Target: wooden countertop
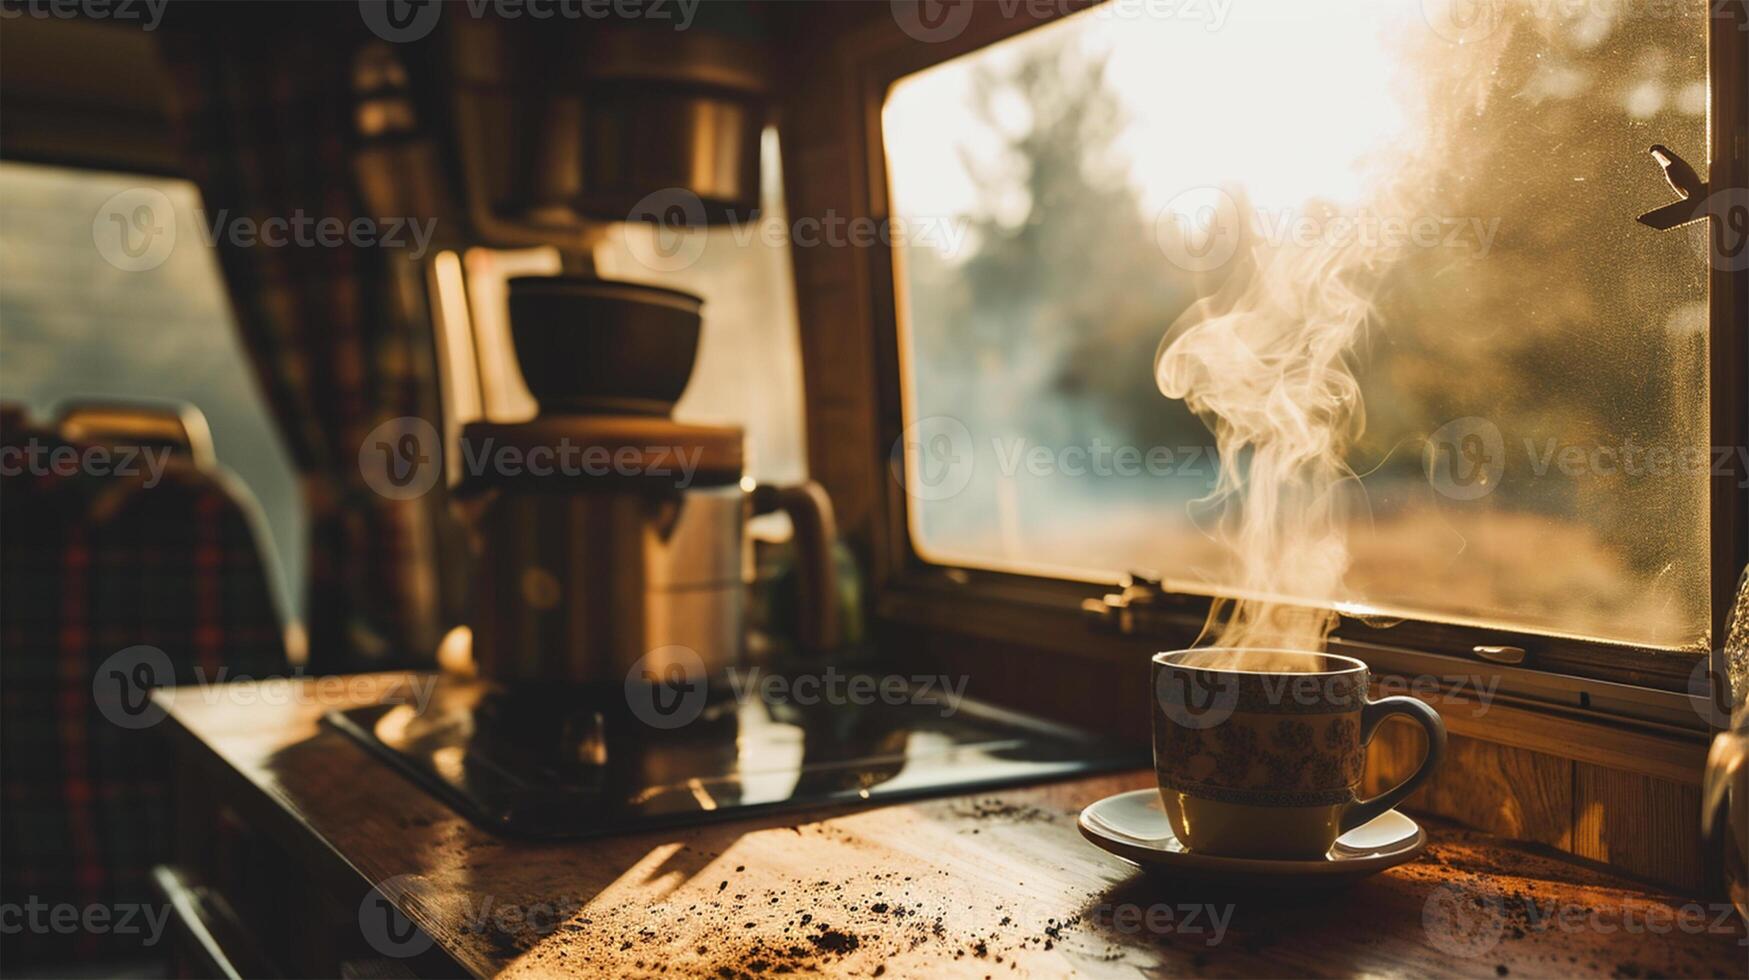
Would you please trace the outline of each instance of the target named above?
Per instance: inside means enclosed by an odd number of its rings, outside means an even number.
[[[749,976],[788,973],[882,976],[1180,975],[1749,976],[1749,938],[1730,906],[1675,897],[1547,850],[1437,826],[1423,858],[1337,891],[1296,895],[1224,894],[1146,876],[1081,840],[1074,822],[1080,807],[1107,794],[1152,784],[1148,772],[1084,779],[973,797],[786,815],[580,843],[532,844],[499,838],[471,824],[317,720],[326,710],[371,702],[411,675],[386,674],[219,689],[158,691],[187,763],[200,766],[267,833],[355,886],[362,903],[375,882],[460,966],[477,975]]]

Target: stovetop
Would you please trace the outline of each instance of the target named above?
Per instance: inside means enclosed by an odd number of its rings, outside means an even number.
[[[479,681],[439,680],[422,708],[411,691],[377,705],[332,712],[324,719],[473,821],[490,830],[531,838],[580,838],[845,802],[878,801],[976,791],[1090,773],[1148,766],[1147,752],[1021,714],[886,676],[765,674],[718,677],[690,701],[667,698],[663,690],[560,688],[508,691]]]

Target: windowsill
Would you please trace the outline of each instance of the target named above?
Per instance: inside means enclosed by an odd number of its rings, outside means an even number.
[[[1539,669],[1508,666],[1362,641],[1332,638],[1331,649],[1368,662],[1377,681],[1397,692],[1421,695],[1446,713],[1458,734],[1696,783],[1710,731],[1704,715],[1686,694]],[[955,584],[938,574],[895,582],[880,592],[875,615],[879,621],[1043,650],[1063,661],[1065,673],[1088,659],[1139,671],[1154,652],[1193,645],[1204,623],[1200,612],[1190,609],[1161,617],[1173,625],[1157,635],[1133,636],[1092,630],[1081,610],[1075,584],[1044,582],[995,589]],[[1485,704],[1477,704],[1471,691],[1486,688]],[[1669,769],[1672,758],[1693,768]],[[1558,746],[1547,743],[1558,732]]]

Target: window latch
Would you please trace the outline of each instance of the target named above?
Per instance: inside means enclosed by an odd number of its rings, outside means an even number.
[[[1663,231],[1706,218],[1709,214],[1708,185],[1692,166],[1663,144],[1653,144],[1648,151],[1662,169],[1666,180],[1681,200],[1640,215],[1638,221],[1657,230]]]
[[[1161,587],[1161,579],[1158,574],[1144,571],[1132,571],[1125,574],[1120,583],[1120,592],[1107,594],[1100,599],[1087,599],[1082,602],[1082,610],[1091,628],[1101,631],[1129,635],[1150,632],[1151,619],[1163,611],[1165,595]]]
[[[1477,645],[1472,647],[1472,652],[1479,658],[1493,663],[1505,665],[1522,665],[1526,659],[1527,653],[1522,647],[1501,645]]]

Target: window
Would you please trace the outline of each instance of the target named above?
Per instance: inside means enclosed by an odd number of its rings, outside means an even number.
[[[1437,4],[1279,2],[1232,5],[1223,23],[1146,15],[1145,5],[1091,9],[898,80],[882,112],[895,252],[912,547],[929,562],[1102,581],[1128,569],[1157,569],[1178,592],[1269,595],[1372,614],[1570,635],[1672,649],[1705,648],[1709,614],[1708,268],[1704,223],[1658,233],[1633,219],[1674,199],[1646,150],[1663,143],[1704,171],[1709,93],[1706,4],[1490,4],[1469,20]],[[1224,455],[1204,418],[1268,430]],[[1245,486],[1219,497],[1221,467]]]
[[[219,269],[210,248],[175,246],[157,266],[131,272],[109,261],[94,247],[93,219],[114,194],[143,188],[167,195],[177,222],[174,242],[199,243],[201,236],[198,190],[185,181],[0,163],[0,348],[0,397],[26,404],[38,418],[53,418],[58,404],[69,399],[101,398],[165,400],[192,405],[206,415],[217,460],[238,477],[264,513],[272,540],[261,542],[268,574],[289,621],[299,620],[304,579],[304,527],[296,475],[258,388],[234,324]]]

